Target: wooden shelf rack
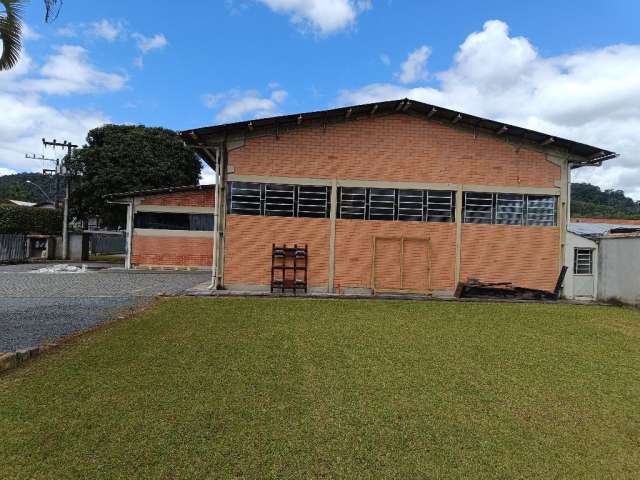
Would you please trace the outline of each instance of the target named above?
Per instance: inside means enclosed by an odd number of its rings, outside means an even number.
[[[301,245],[296,244],[292,247],[286,245],[278,246],[273,243],[272,248],[271,289],[271,293],[277,292],[284,293],[291,289],[294,295],[298,292],[302,292],[307,293],[308,289],[307,282],[308,252],[307,244]]]

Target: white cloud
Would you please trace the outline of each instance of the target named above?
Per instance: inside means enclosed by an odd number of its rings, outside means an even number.
[[[26,94],[13,94],[0,92],[0,109],[3,113],[0,117],[0,164],[2,168],[17,171],[40,171],[43,167],[42,161],[23,158],[24,154],[32,152],[42,153],[42,145],[41,141],[43,137],[69,140],[77,144],[82,144],[88,130],[95,127],[108,122],[108,118],[99,112],[78,111],[59,109],[47,105],[36,95]]]
[[[427,46],[422,46],[409,54],[406,60],[402,63],[400,72],[395,75],[401,83],[406,84],[418,82],[427,78],[427,71],[426,67],[428,58],[431,53],[431,49]]]
[[[77,93],[91,93],[120,90],[125,86],[127,79],[124,75],[104,72],[98,69],[89,62],[88,53],[83,47],[71,45],[63,45],[55,49],[55,53],[49,56],[43,65],[39,68],[37,76],[33,76],[0,86],[0,89],[26,92],[65,95]],[[18,76],[24,75],[32,67],[30,58],[26,56],[27,67],[18,67],[19,72]]]
[[[460,46],[451,69],[434,74],[439,83],[437,87],[418,85],[413,88],[391,83],[371,84],[356,90],[340,92],[338,104],[360,103],[407,97],[514,124],[617,151],[622,156],[607,163],[601,168],[582,168],[573,172],[574,180],[590,181],[605,188],[622,188],[636,199],[640,198],[640,45],[616,45],[551,57],[542,57],[527,38],[509,36],[508,26],[504,22],[493,20],[485,23],[482,31],[471,33]]]
[[[109,75],[98,71],[83,60],[86,52],[62,47],[48,59],[39,71],[28,53],[23,51],[18,64],[12,70],[0,72],[0,153],[0,174],[7,174],[18,171],[39,171],[45,166],[42,161],[24,158],[24,153],[42,153],[42,137],[68,140],[78,144],[82,144],[89,129],[108,122],[108,118],[100,112],[56,108],[46,104],[40,93],[83,93],[94,88],[107,88],[112,80]],[[65,74],[59,73],[66,68],[70,70]]]
[[[0,167],[0,176],[11,175],[12,175],[18,172],[15,170]]]
[[[86,30],[89,35],[107,40],[108,42],[112,42],[125,33],[124,25],[119,21],[114,21],[103,19],[102,20],[91,22],[86,25]]]
[[[22,36],[23,40],[37,40],[41,38],[41,34],[31,27],[25,22],[23,22],[22,27]]]
[[[167,46],[168,42],[164,34],[156,34],[151,37],[147,37],[137,32],[132,34],[132,37],[136,42],[138,48],[142,54],[146,54],[153,50],[162,49]]]
[[[214,170],[203,162],[202,161],[202,166],[201,175],[200,179],[199,184],[204,185],[208,185],[215,184],[215,174]]]
[[[78,34],[75,27],[72,25],[66,25],[64,26],[59,28],[55,31],[56,35],[67,38],[72,38],[77,37]]]
[[[388,66],[391,64],[391,60],[389,56],[389,55],[382,53],[384,54],[380,54],[380,60],[384,65]]]
[[[326,35],[350,28],[354,25],[358,15],[371,8],[371,0],[258,0],[275,12],[288,15],[293,24],[303,29],[309,29],[321,35]]]
[[[203,103],[209,108],[221,107],[216,115],[216,120],[220,122],[229,122],[244,119],[265,117],[276,115],[278,106],[287,99],[288,93],[282,89],[272,90],[269,96],[262,96],[259,92],[254,90],[242,91],[234,90],[222,93],[214,94],[207,94],[203,96]]]

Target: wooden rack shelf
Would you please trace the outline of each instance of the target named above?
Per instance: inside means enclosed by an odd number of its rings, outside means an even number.
[[[292,247],[288,247],[287,244],[280,246],[273,244],[272,249],[271,290],[271,292],[279,292],[284,293],[288,290],[292,290],[294,295],[299,291],[307,292],[307,277],[308,255],[307,245],[300,245],[296,244]]]

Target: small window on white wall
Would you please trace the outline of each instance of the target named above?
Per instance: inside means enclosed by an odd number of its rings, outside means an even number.
[[[585,248],[574,248],[574,274],[583,275],[593,275],[593,249]]]

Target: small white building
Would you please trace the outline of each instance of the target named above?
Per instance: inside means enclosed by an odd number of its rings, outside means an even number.
[[[633,305],[640,305],[640,226],[582,223],[570,223],[567,228],[565,256],[565,264],[568,268],[563,287],[563,296],[569,299],[589,301],[617,301]]]

